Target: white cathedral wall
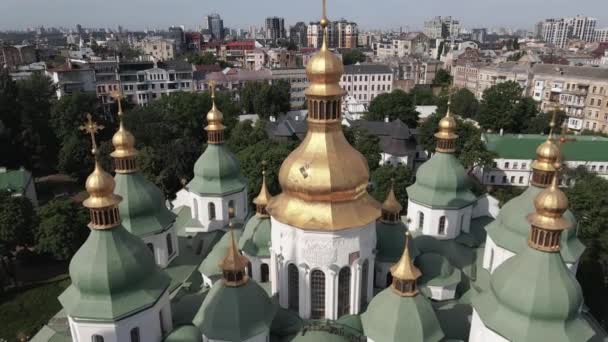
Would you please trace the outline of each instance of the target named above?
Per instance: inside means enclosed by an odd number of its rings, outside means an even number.
[[[469,342],[509,342],[508,340],[486,327],[474,308],[472,317],[470,334],[469,338]]]
[[[269,266],[269,281],[271,280],[270,273],[271,273],[270,266],[271,259],[269,258],[260,258],[253,256],[248,255],[247,253],[243,253],[249,260],[251,264],[251,278],[253,278],[256,282],[261,283],[262,283],[262,264],[265,264]]]
[[[404,156],[396,156],[386,153],[381,153],[381,159],[379,164],[382,165],[405,166],[407,166],[411,168],[414,159],[412,154]]]
[[[166,268],[170,263],[174,259],[179,255],[179,251],[177,235],[174,231],[173,225],[170,228],[160,233],[142,237],[142,239],[146,245],[152,244],[154,252],[154,257],[157,264],[162,268]],[[171,237],[172,245],[173,249],[173,253],[169,255],[168,250],[167,241],[167,237],[170,233]]]
[[[378,288],[383,289],[389,286],[391,284],[387,284],[387,277],[390,271],[390,269],[394,263],[384,262],[376,262],[375,269],[375,287]]]
[[[98,335],[102,337],[104,342],[122,342],[131,341],[131,330],[135,328],[139,328],[140,341],[160,342],[164,333],[169,332],[173,329],[172,324],[172,318],[169,294],[167,290],[155,304],[155,305],[140,312],[115,322],[98,322],[87,320],[81,320],[75,317],[68,316],[68,320],[73,342],[87,342],[94,341],[93,336]],[[162,320],[162,329],[161,326],[161,318]]]
[[[290,264],[297,265],[299,273],[299,313],[302,318],[307,319],[311,317],[311,300],[310,296],[311,272],[317,269],[323,271],[325,276],[325,318],[332,319],[338,319],[338,277],[340,269],[344,267],[350,267],[351,274],[350,281],[350,314],[358,314],[361,303],[361,282],[366,281],[367,301],[371,300],[373,295],[374,257],[373,251],[376,245],[375,221],[364,226],[335,232],[302,230],[282,223],[271,217],[272,231],[271,265],[270,269],[273,294],[279,293],[279,303],[284,308],[288,308],[288,282],[287,271]],[[368,261],[367,279],[361,279],[364,260]]]
[[[206,342],[267,342],[270,340],[269,337],[269,332],[265,332],[251,338],[240,341],[227,341],[223,340],[211,339],[207,338],[203,333],[203,341]]]
[[[186,232],[191,233],[204,232],[208,232],[224,228],[229,220],[229,203],[233,200],[235,211],[235,217],[232,219],[236,222],[244,222],[248,214],[247,193],[247,188],[240,192],[222,196],[203,196],[199,194],[183,189],[176,194],[176,198],[173,202],[173,207],[185,206],[190,207],[192,218],[197,220],[201,223],[202,227],[186,227]],[[210,205],[212,202],[215,207],[215,219],[210,219]]]
[[[434,300],[439,301],[451,300],[456,298],[456,289],[459,284],[455,284],[448,286],[426,286],[430,292],[430,298]]]
[[[473,206],[469,206],[455,210],[437,209],[431,208],[414,202],[409,199],[407,215],[410,229],[416,230],[424,235],[432,236],[438,239],[453,239],[459,236],[461,232],[469,233],[471,219],[473,210]],[[445,230],[443,234],[440,234],[439,227],[440,219],[445,215]],[[425,216],[420,223],[420,212]]]

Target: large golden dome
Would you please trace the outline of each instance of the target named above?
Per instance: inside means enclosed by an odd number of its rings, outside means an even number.
[[[562,216],[568,210],[569,204],[568,199],[564,192],[559,189],[558,182],[558,176],[557,173],[554,177],[550,187],[544,190],[535,198],[534,203],[537,212],[528,215],[529,222],[534,226],[548,230],[563,230],[571,228],[571,222]]]
[[[83,203],[85,207],[92,209],[109,207],[118,204],[122,198],[114,194],[115,182],[112,176],[103,170],[98,161],[96,161],[94,170],[88,177],[85,184],[86,191],[88,192],[89,196]]]
[[[560,157],[561,153],[559,148],[550,136],[546,141],[537,148],[536,153],[536,160],[533,162],[532,167],[539,170],[546,171],[555,171],[555,164]]]
[[[112,139],[112,143],[115,150],[111,154],[112,157],[117,158],[124,158],[133,157],[137,155],[137,151],[135,148],[135,139],[133,135],[127,130],[124,127],[122,120],[120,122],[118,131],[113,135]]]

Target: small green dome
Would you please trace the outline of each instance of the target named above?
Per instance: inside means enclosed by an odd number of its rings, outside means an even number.
[[[186,325],[175,328],[162,342],[203,342],[202,334],[198,328],[192,325]]]
[[[418,256],[415,261],[416,266],[421,270],[422,276],[419,280],[419,285],[434,286],[449,286],[461,283],[462,275],[461,271],[457,269],[442,255],[434,253],[425,253]]]
[[[237,159],[231,151],[223,144],[209,144],[204,152],[199,158],[195,164],[194,169],[194,177],[187,186],[188,189],[200,194],[221,195],[233,193],[241,191],[246,187],[247,183],[246,179],[242,176],[239,163]]]
[[[510,341],[586,341],[594,333],[579,312],[583,301],[582,293],[578,283],[566,266],[558,253],[547,253],[528,248],[501,264],[492,275],[490,289],[473,299],[473,305],[485,325]]]
[[[361,315],[361,319],[365,335],[377,342],[388,342],[401,341],[407,336],[407,341],[418,341],[431,342],[440,341],[445,337],[430,301],[424,296],[419,294],[412,297],[403,297],[398,295],[389,287],[381,292],[373,298],[365,312]]]
[[[264,289],[252,280],[241,286],[237,287],[225,286],[224,281],[220,280],[211,289],[193,320],[194,323],[207,338],[211,339],[236,342],[246,340],[265,332],[270,333],[271,324],[276,312],[276,308]]]
[[[451,209],[459,209],[472,204],[476,201],[476,196],[472,193],[469,177],[461,164],[453,154],[437,152],[426,162],[421,165],[416,174],[416,180],[414,184],[407,188],[409,198],[414,202],[433,207]]]
[[[170,279],[163,271],[158,268],[150,251],[141,239],[131,234],[122,225],[108,230],[92,230],[87,239],[71,260],[69,268],[72,283],[64,293],[58,298],[70,316],[81,318],[105,320],[115,320],[153,305],[169,286]]]
[[[239,241],[239,248],[248,255],[252,256],[265,258],[270,256],[269,247],[271,239],[271,223],[269,217],[259,217],[255,215],[250,218],[246,224],[242,235]]]
[[[124,199],[119,205],[120,212],[123,226],[130,232],[135,235],[140,237],[161,232],[168,228],[175,221],[176,215],[167,208],[165,204],[166,199],[158,187],[149,181],[141,174],[141,173],[137,172],[135,173],[125,174],[117,173],[115,177],[116,184],[115,193]]]
[[[527,242],[530,230],[530,224],[527,219],[528,214],[535,212],[534,200],[538,194],[545,189],[531,185],[524,193],[508,202],[502,207],[496,220],[489,224],[486,229],[495,244],[516,254],[528,248]],[[577,237],[576,228],[571,228],[563,232],[561,238],[561,255],[565,262],[572,263],[576,262],[580,257],[586,248]],[[564,212],[564,217],[572,223],[573,227],[577,225],[576,219],[570,210]]]

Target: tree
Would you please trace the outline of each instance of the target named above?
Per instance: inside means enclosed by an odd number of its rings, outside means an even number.
[[[537,107],[535,101],[531,98],[522,96],[523,91],[519,84],[512,81],[508,81],[494,86],[485,90],[477,120],[483,129],[490,129],[496,131],[503,129],[507,132],[512,133],[520,133],[525,129],[527,122],[537,115]]]
[[[214,54],[210,52],[206,52],[202,54],[190,53],[185,55],[185,58],[189,63],[197,65],[213,65],[218,63],[218,61]]]
[[[451,85],[452,81],[452,77],[448,71],[444,69],[439,69],[441,70],[438,70],[435,76],[433,83],[437,85],[444,87]]]
[[[23,246],[30,245],[33,241],[34,232],[37,222],[33,206],[28,198],[21,196],[13,196],[6,192],[0,192],[0,241],[3,241],[8,248],[12,250],[17,246]]]
[[[461,88],[453,94],[451,101],[451,105],[450,109],[453,114],[458,115],[464,118],[472,118],[476,117],[479,109],[479,103],[475,96],[472,92],[465,88]]]
[[[6,67],[0,71],[0,154],[2,157],[2,165],[11,168],[17,168],[23,164],[20,160],[22,157],[19,152],[19,147],[16,143],[17,136],[20,129],[21,122],[18,107],[18,91],[17,84],[12,79]]]
[[[367,159],[369,169],[372,171],[378,168],[381,158],[380,142],[378,137],[361,128],[355,127],[354,128],[344,127],[343,130],[345,136],[350,144]]]
[[[257,114],[262,118],[266,118],[287,112],[291,109],[291,86],[286,80],[280,80],[271,84],[262,81],[251,82],[247,82],[240,93],[241,107],[244,112]]]
[[[56,199],[51,201],[39,209],[38,214],[40,222],[36,235],[37,251],[51,254],[56,260],[69,260],[80,247],[87,237],[89,232],[87,224],[89,220],[89,215],[86,209],[69,199]]]
[[[415,105],[423,106],[432,105],[436,105],[437,99],[433,94],[432,90],[430,88],[418,87],[414,87],[409,94],[413,97]]]
[[[403,207],[405,212],[407,209],[408,197],[406,188],[413,184],[413,174],[408,167],[401,166],[383,165],[374,171],[371,176],[373,187],[372,196],[377,200],[381,202],[385,200],[391,185],[393,178],[395,182],[394,187],[395,194],[398,200]]]
[[[369,112],[365,115],[365,119],[371,121],[383,121],[387,115],[390,120],[394,120],[399,119],[411,128],[417,127],[419,114],[416,110],[413,98],[408,94],[401,90],[393,90],[392,92],[379,95],[372,100],[369,108]]]
[[[366,57],[364,53],[357,49],[352,49],[347,52],[343,54],[343,64],[346,65],[352,65],[357,63],[361,63],[366,61]]]
[[[530,120],[528,122],[525,129],[523,131],[524,133],[533,134],[548,134],[550,130],[550,123],[552,119],[554,112],[547,113],[540,113],[536,116]],[[559,132],[561,126],[566,118],[565,112],[561,111],[556,111],[556,123],[554,131],[555,133]]]
[[[237,153],[245,149],[255,143],[260,141],[267,140],[268,136],[265,130],[265,121],[259,120],[254,124],[249,120],[247,120],[237,123],[237,124],[232,131],[228,140],[228,145],[233,153]]]

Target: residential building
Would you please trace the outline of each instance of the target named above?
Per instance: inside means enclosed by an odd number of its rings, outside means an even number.
[[[284,68],[292,69],[297,67],[297,52],[283,48],[278,48],[274,49],[266,50],[267,60],[267,66],[272,69],[286,69]]]
[[[96,91],[95,71],[86,64],[72,62],[68,58],[65,64],[55,68],[46,70],[46,74],[52,81],[55,87],[56,95],[59,100],[62,96],[78,92],[86,92],[95,93]]]
[[[531,83],[530,94],[536,101],[540,102],[540,110],[549,111],[555,109],[561,109],[565,111],[568,117],[568,128],[574,130],[590,130],[608,133],[608,68],[583,67],[543,64],[538,64],[532,67],[533,78]]]
[[[174,59],[176,55],[177,51],[176,42],[172,39],[168,39],[160,37],[147,37],[142,40],[135,45],[143,51],[143,54],[151,56],[155,59],[159,61],[164,61]]]
[[[479,68],[478,79],[478,83],[475,91],[473,92],[477,99],[481,100],[483,96],[484,91],[489,88],[501,83],[510,81],[518,83],[524,92],[525,93],[528,88],[531,76],[529,66],[517,63],[518,62],[507,62],[499,64],[483,66]]]
[[[401,58],[395,57],[383,59],[383,63],[389,66],[393,71],[395,83],[393,87],[399,88],[407,92],[415,85],[431,85],[435,79],[436,73],[442,68],[443,63],[440,61],[426,57],[414,57],[410,56]]]
[[[176,53],[179,53],[178,54],[182,52],[186,49],[186,37],[185,32],[183,27],[179,26],[170,26],[169,29],[168,38],[173,40],[175,45]]]
[[[420,56],[427,55],[430,47],[430,39],[424,34],[420,32],[410,32],[388,41],[373,43],[374,55],[381,59],[394,56],[399,57],[404,57],[410,55],[418,55]]]
[[[203,18],[203,30],[209,32],[213,39],[220,41],[224,39],[224,25],[222,20],[219,14],[211,14]]]
[[[475,175],[484,184],[498,186],[511,186],[526,187],[530,185],[532,170],[532,164],[535,158],[536,148],[548,138],[546,136],[533,134],[494,134],[484,133],[481,138],[488,150],[496,154],[493,167],[479,168],[475,170]],[[608,138],[590,136],[572,135],[565,137],[566,141],[562,147],[563,158],[568,168],[575,169],[581,166],[603,178],[608,179]]]
[[[266,38],[270,40],[276,44],[277,40],[286,39],[285,22],[284,18],[274,17],[268,17],[265,22],[266,34]]]
[[[290,33],[289,37],[290,41],[297,45],[299,47],[307,47],[308,42],[307,31],[308,27],[307,26],[304,22],[297,22],[295,25],[290,28]]]
[[[473,28],[471,32],[471,39],[472,39],[480,43],[484,43],[486,41],[486,37],[488,33],[486,28]]]
[[[252,70],[260,70],[265,67],[266,63],[267,55],[266,51],[262,49],[255,49],[253,50],[249,50],[245,51],[245,68]]]
[[[306,70],[303,68],[286,68],[282,69],[275,69],[271,70],[271,81],[282,80],[287,81],[291,86],[290,94],[291,108],[294,109],[298,109],[303,107],[306,99],[305,95],[305,91],[309,84],[306,75]]]
[[[607,42],[608,42],[608,28],[603,28],[601,29],[596,29],[595,28],[593,41],[602,43]]]
[[[466,64],[458,64],[452,67],[453,83],[454,87],[459,88],[466,88],[474,94],[478,94],[477,90],[478,86],[479,76],[479,70],[485,64],[479,63],[468,63]]]
[[[11,70],[16,68],[17,66],[29,64],[36,62],[36,50],[34,46],[30,45],[11,45],[0,43],[0,68],[5,66]]]
[[[9,170],[5,167],[0,167],[0,191],[7,192],[12,196],[19,197],[26,197],[31,201],[34,206],[38,206],[38,202],[34,179],[31,173],[23,168],[16,170]]]
[[[340,86],[346,91],[347,95],[352,96],[363,104],[368,105],[377,96],[384,93],[391,93],[393,86],[393,72],[388,66],[379,64],[357,64],[353,65],[345,66],[345,71],[340,80]]]
[[[560,48],[566,48],[569,39],[578,39],[586,42],[590,42],[594,40],[595,28],[597,20],[593,18],[581,16],[575,16],[577,17],[550,19],[546,19],[543,24],[542,32],[544,41]]]
[[[429,20],[424,22],[424,33],[431,39],[438,39],[442,38],[446,39],[452,37],[458,37],[460,33],[462,28],[459,20],[455,19],[450,16],[445,17],[437,16]]]
[[[103,60],[101,61],[93,61],[90,63],[91,67],[95,70],[96,90],[97,97],[103,105],[107,104],[114,103],[113,92],[120,90],[120,80],[118,71],[119,69],[119,60]],[[109,110],[109,106],[104,106],[106,110]]]
[[[343,20],[330,22],[327,28],[328,32],[328,48],[349,49],[356,48],[358,43],[358,27],[356,23]],[[308,25],[307,31],[308,47],[321,48],[322,40],[323,31],[319,22],[315,22]]]

